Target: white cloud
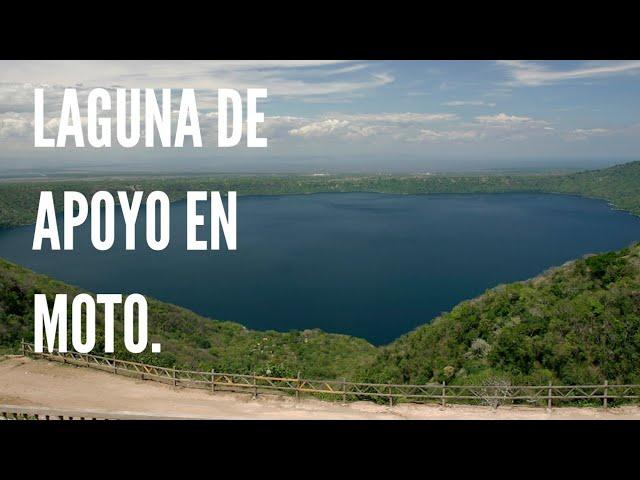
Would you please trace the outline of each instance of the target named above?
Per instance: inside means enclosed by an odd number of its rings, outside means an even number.
[[[429,113],[403,112],[401,113],[336,113],[313,119],[308,119],[297,117],[280,117],[274,121],[278,126],[265,126],[273,132],[287,132],[290,137],[309,138],[331,137],[344,140],[374,139],[384,141],[409,142],[464,142],[491,139],[500,141],[511,140],[521,140],[532,135],[547,135],[553,132],[553,128],[545,121],[525,116],[509,115],[505,113],[477,116],[473,122],[462,122],[457,115],[448,113]],[[432,124],[441,124],[440,128],[425,127]]]
[[[324,60],[316,61],[263,60],[253,61],[165,61],[147,60],[143,61],[0,61],[3,84],[45,83],[63,86],[77,86],[78,79],[82,79],[82,88],[104,87],[111,88],[118,86],[129,88],[195,88],[198,92],[198,98],[214,106],[213,95],[218,88],[234,88],[240,90],[253,87],[266,87],[269,91],[269,95],[293,97],[343,95],[391,84],[395,79],[391,74],[365,62]],[[0,91],[0,99],[4,98]]]
[[[495,124],[499,124],[504,125],[511,124],[529,122],[533,120],[529,117],[512,115],[508,115],[504,113],[500,113],[495,115],[490,115],[478,116],[474,118],[480,123]]]
[[[494,107],[497,105],[492,102],[485,102],[481,100],[457,100],[445,102],[440,105],[445,106],[454,107],[475,106],[483,106]]]
[[[385,125],[350,125],[344,137],[348,139],[358,139],[377,136],[393,135],[397,127]]]
[[[610,132],[609,131],[608,129],[600,128],[593,128],[591,129],[576,129],[572,130],[572,133],[584,134],[588,135],[599,134]]]
[[[546,85],[569,80],[583,79],[601,77],[623,74],[636,74],[640,73],[640,61],[620,61],[589,63],[585,63],[579,67],[571,69],[559,70],[552,69],[547,65],[526,61],[498,61],[498,64],[506,68],[511,79],[512,85],[529,86],[535,86]]]
[[[0,117],[0,138],[25,137],[31,133],[33,127],[31,121],[22,117],[17,114],[9,113],[11,114],[6,114]]]
[[[338,117],[349,121],[371,122],[390,123],[412,123],[431,122],[455,120],[458,117],[454,114],[448,113],[421,113],[405,112],[403,113],[377,113],[355,114],[339,114]]]
[[[397,139],[402,139],[409,135],[416,135],[424,123],[453,121],[457,119],[456,114],[442,113],[429,113],[402,112],[398,113],[366,113],[352,114],[336,113],[315,119],[309,120],[289,130],[289,135],[297,137],[304,137],[309,138],[313,137],[334,136],[352,140],[377,136],[386,136]],[[300,123],[301,119],[296,118],[295,122]]]
[[[378,65],[365,62],[324,60],[316,61],[263,60],[247,61],[0,61],[0,115],[10,113],[20,114],[21,121],[10,118],[2,122],[3,137],[22,141],[25,122],[33,122],[33,88],[45,87],[44,112],[46,121],[59,115],[64,88],[73,86],[77,89],[82,113],[86,112],[84,106],[89,90],[96,87],[114,88],[196,88],[198,108],[202,115],[213,120],[217,107],[217,88],[233,88],[241,91],[253,87],[267,87],[269,98],[262,102],[266,105],[275,97],[294,98],[296,102],[305,101],[341,102],[393,82],[395,77],[381,70]],[[277,137],[287,136],[289,130],[302,126],[303,120],[292,117],[272,117],[267,114],[263,130]],[[216,121],[201,125],[205,134],[209,134]],[[178,102],[178,96],[174,94],[174,102]]]
[[[275,140],[285,137],[289,135],[290,130],[298,128],[308,123],[308,120],[304,118],[295,116],[266,116],[264,123],[258,124],[258,132],[260,136]],[[215,127],[217,129],[217,123]]]
[[[337,130],[343,129],[349,125],[349,121],[334,119],[326,119],[326,120],[310,123],[299,128],[293,129],[289,131],[290,135],[302,137],[316,137],[329,135],[333,133]]]
[[[586,140],[591,137],[595,136],[604,135],[612,132],[608,129],[602,128],[598,128],[584,129],[580,128],[578,129],[574,129],[564,134],[563,138],[568,141],[579,141]]]
[[[484,136],[481,132],[473,129],[461,130],[450,130],[438,131],[422,129],[417,136],[408,138],[409,141],[423,141],[427,142],[432,141],[465,141],[478,139]]]
[[[0,113],[9,112],[33,112],[33,89],[38,86],[30,83],[14,83],[2,82],[0,85]]]
[[[483,115],[475,117],[475,126],[483,133],[477,138],[490,138],[500,142],[507,141],[520,141],[525,140],[533,136],[547,136],[553,133],[554,129],[548,121],[536,119],[527,116],[511,115],[502,112],[494,115]]]

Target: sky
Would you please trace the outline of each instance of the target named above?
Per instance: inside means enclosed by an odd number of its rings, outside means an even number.
[[[279,173],[402,172],[413,173],[507,169],[541,169],[590,168],[640,159],[640,61],[246,61],[153,61],[0,61],[0,175],[24,172],[200,172]],[[45,131],[50,137],[56,134],[63,92],[65,87],[77,87],[82,106],[91,88],[103,87],[115,94],[115,88],[173,88],[174,113],[177,118],[179,88],[195,88],[204,148],[91,148],[34,148],[33,88],[45,88]],[[258,102],[266,117],[257,134],[269,138],[267,149],[217,148],[217,88],[233,88],[243,93],[250,87],[268,88],[268,98]]]

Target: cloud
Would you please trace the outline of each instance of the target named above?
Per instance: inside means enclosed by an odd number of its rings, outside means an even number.
[[[318,119],[309,120],[289,130],[289,135],[296,137],[316,138],[326,136],[337,136],[346,139],[356,139],[377,136],[386,136],[396,139],[401,139],[409,135],[416,135],[425,123],[450,121],[458,119],[455,114],[445,113],[428,113],[402,112],[400,113],[366,113],[352,114],[336,113],[327,115]],[[300,122],[302,119],[296,118],[295,122]]]
[[[413,123],[430,122],[455,120],[458,117],[454,114],[448,113],[421,113],[406,112],[402,113],[377,113],[355,114],[338,114],[339,118],[350,121],[363,122],[397,123]]]
[[[433,141],[437,142],[442,141],[463,141],[474,140],[483,137],[484,134],[474,129],[462,130],[450,130],[438,131],[422,129],[416,137],[411,137],[407,139],[410,141],[426,142]]]
[[[532,135],[549,135],[554,129],[547,121],[534,119],[527,116],[509,115],[505,113],[478,116],[471,122],[461,121],[457,115],[448,113],[428,113],[405,112],[401,113],[336,113],[313,119],[297,117],[280,117],[274,120],[274,126],[265,122],[265,128],[272,132],[286,133],[291,137],[310,139],[313,138],[330,137],[335,140],[354,141],[373,138],[377,141],[406,142],[439,142],[466,142],[492,139],[497,141],[522,140]],[[439,125],[439,127],[426,126],[432,124]]]
[[[619,61],[591,63],[584,63],[580,66],[572,69],[556,70],[551,68],[547,65],[525,61],[497,61],[499,65],[506,68],[509,76],[511,79],[510,83],[515,86],[536,86],[547,85],[570,80],[593,78],[624,74],[636,74],[640,73],[640,61]]]
[[[24,125],[33,121],[33,88],[45,88],[44,109],[45,121],[59,116],[64,88],[73,87],[77,89],[82,115],[86,114],[86,99],[91,88],[102,87],[112,91],[118,88],[196,88],[198,109],[205,118],[217,111],[217,88],[233,88],[242,91],[254,87],[266,87],[270,97],[262,102],[268,120],[269,103],[275,98],[292,99],[297,102],[343,102],[395,81],[393,75],[381,69],[379,65],[366,62],[334,60],[309,61],[305,60],[213,61],[0,61],[0,115],[11,113],[20,114],[21,120],[7,117],[3,122],[3,137],[23,142]],[[289,130],[302,126],[303,122],[292,117],[278,117],[272,122],[265,122],[264,129],[272,128],[276,137],[287,136]],[[210,134],[215,122],[201,125],[206,134]],[[180,92],[173,92],[172,99],[177,107]],[[111,98],[115,102],[115,91]]]
[[[29,135],[33,128],[32,122],[28,119],[24,118],[18,114],[12,113],[1,115],[0,118],[0,138],[25,137]]]
[[[277,96],[295,97],[343,95],[387,85],[395,81],[394,76],[375,65],[366,62],[326,60],[314,61],[283,60],[233,61],[168,61],[146,60],[142,61],[0,61],[3,84],[46,84],[70,87],[77,86],[78,79],[82,79],[82,88],[104,87],[145,88],[152,86],[159,88],[195,88],[199,98],[214,106],[215,92],[218,88],[232,88],[243,90],[253,87],[266,87],[270,97]],[[10,96],[10,90],[3,94],[0,84],[0,100]]]
[[[564,134],[563,138],[568,141],[581,141],[589,139],[590,137],[608,134],[611,133],[611,130],[603,128],[598,128],[584,129],[580,128],[578,129],[574,129]]]
[[[505,125],[510,124],[514,124],[528,122],[533,121],[530,117],[510,115],[504,113],[500,113],[495,115],[489,115],[479,116],[475,117],[476,121],[481,123]]]
[[[534,120],[528,117],[521,117],[502,113],[497,115],[485,116],[477,116],[474,122],[464,122],[456,125],[452,128],[438,129],[421,129],[415,134],[407,134],[404,139],[411,142],[440,143],[449,142],[494,141],[498,142],[511,141],[522,141],[532,136],[549,135],[553,130],[546,121]]]
[[[308,120],[302,117],[294,116],[266,116],[264,123],[258,124],[258,128],[257,128],[259,136],[269,138],[269,141],[276,140],[286,137],[289,135],[290,130],[298,128],[308,123]],[[217,123],[212,127],[217,133]],[[217,113],[215,115],[217,118]]]
[[[520,141],[525,140],[533,136],[548,136],[554,132],[554,127],[546,120],[535,119],[528,116],[510,115],[503,112],[493,115],[486,115],[476,116],[474,126],[483,133],[477,138],[483,138],[491,139],[502,142],[505,141]]]
[[[326,120],[310,123],[299,128],[293,129],[288,132],[293,136],[308,137],[314,137],[325,136],[331,134],[337,130],[343,129],[349,125],[348,121],[333,119],[328,119]]]
[[[453,107],[476,106],[482,106],[495,107],[497,104],[490,102],[485,102],[481,100],[466,100],[468,101],[460,100],[452,101],[445,102],[440,105],[445,106]]]
[[[29,112],[33,112],[33,89],[38,86],[30,83],[18,83],[0,82],[0,113],[14,112],[18,113]]]
[[[572,133],[575,133],[588,135],[599,134],[608,133],[609,131],[608,129],[600,128],[593,128],[591,129],[576,129],[572,130]]]

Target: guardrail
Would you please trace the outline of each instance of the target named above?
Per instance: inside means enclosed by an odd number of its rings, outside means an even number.
[[[549,409],[561,402],[576,401],[596,401],[606,408],[612,400],[640,400],[640,385],[628,384],[574,385],[525,385],[521,386],[507,385],[449,385],[445,383],[418,385],[351,382],[343,380],[323,380],[303,379],[299,375],[295,378],[223,373],[212,370],[208,372],[184,370],[157,366],[109,357],[70,351],[36,352],[33,344],[22,342],[22,355],[36,357],[106,371],[114,374],[161,382],[170,385],[219,391],[251,393],[255,398],[261,393],[292,394],[298,399],[305,394],[346,402],[356,400],[385,400],[391,405],[400,401],[419,403],[438,403],[445,407],[449,403],[479,403],[494,406],[522,403],[543,406]]]

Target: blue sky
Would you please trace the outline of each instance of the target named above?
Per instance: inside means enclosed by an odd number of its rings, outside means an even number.
[[[23,169],[185,171],[335,172],[386,171],[420,172],[431,171],[476,170],[495,168],[577,168],[640,159],[640,61],[245,61],[2,61],[0,71],[0,168],[6,171]],[[42,150],[33,148],[33,87],[45,86],[47,125],[54,130],[64,87],[77,86],[81,95],[93,87],[196,88],[205,148],[161,149],[71,149]],[[269,99],[263,104],[266,120],[259,132],[270,140],[268,149],[219,149],[215,147],[216,123],[215,91],[222,86],[241,90],[251,87],[268,87]]]

